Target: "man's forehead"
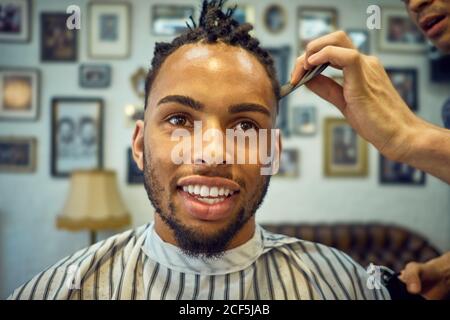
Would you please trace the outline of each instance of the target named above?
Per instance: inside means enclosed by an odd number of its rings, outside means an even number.
[[[264,100],[268,106],[276,103],[271,81],[264,67],[253,55],[242,48],[219,43],[215,44],[205,44],[197,43],[182,46],[169,56],[162,65],[155,80],[150,97],[149,104],[154,105],[159,95],[180,94],[188,95],[194,93],[206,96],[214,96],[227,98],[226,95],[236,95],[236,97],[244,95],[258,97]]]

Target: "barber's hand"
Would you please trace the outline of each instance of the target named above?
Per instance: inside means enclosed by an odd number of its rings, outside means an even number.
[[[382,65],[376,57],[363,55],[355,49],[349,37],[342,31],[338,31],[311,41],[307,46],[305,53],[297,59],[295,68],[291,75],[291,83],[296,84],[304,74],[305,70],[320,64],[329,63],[332,67],[343,70],[344,80],[343,87],[330,78],[321,74],[306,84],[309,89],[338,108],[353,128],[365,139],[370,142],[382,153],[391,160],[401,161],[404,156],[408,153],[413,139],[423,123],[409,108],[396,91]]]
[[[449,252],[437,258],[431,260],[425,263],[420,263],[412,262],[406,265],[405,269],[400,274],[399,279],[405,283],[409,292],[413,294],[420,294],[428,299],[450,299],[450,252]]]

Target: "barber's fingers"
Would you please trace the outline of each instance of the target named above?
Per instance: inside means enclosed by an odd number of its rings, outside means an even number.
[[[342,86],[332,79],[323,75],[319,75],[305,84],[307,87],[316,94],[325,100],[326,100],[334,105],[343,113],[346,105],[346,102],[344,98]]]
[[[413,294],[417,294],[421,292],[422,288],[421,281],[421,273],[422,269],[421,264],[414,262],[412,262],[407,264],[405,268],[401,273],[400,280],[401,280],[406,284],[407,288],[408,291]]]
[[[348,36],[344,31],[338,31],[331,33],[313,40],[308,43],[306,47],[306,59],[305,63],[306,69],[310,69],[311,67],[308,60],[310,56],[316,53],[324,48],[328,46],[333,46],[351,49],[355,49],[355,48],[351,40]]]
[[[333,66],[343,69],[345,81],[351,84],[364,84],[364,79],[362,66],[363,60],[363,56],[356,50],[352,49],[333,46],[327,46],[322,49],[316,53],[309,57],[308,62],[312,65],[318,65],[326,63],[329,63]]]
[[[292,73],[291,72],[291,77],[290,82],[292,85],[296,85],[300,80],[302,78],[306,71],[304,67],[305,59],[305,54],[302,55],[296,59],[296,64]]]

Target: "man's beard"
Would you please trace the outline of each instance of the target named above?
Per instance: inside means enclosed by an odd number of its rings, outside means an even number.
[[[165,191],[170,190],[170,186],[162,186],[158,179],[150,153],[144,150],[144,186],[150,201],[163,222],[166,223],[173,232],[178,246],[185,254],[192,257],[209,258],[220,258],[224,253],[227,246],[233,238],[242,228],[255,213],[262,203],[269,186],[270,180],[270,176],[263,176],[263,182],[248,205],[249,206],[239,208],[238,213],[229,224],[212,235],[206,235],[197,229],[191,227],[184,224],[177,218],[176,213],[177,209],[169,195],[168,202],[168,208],[165,212],[162,207],[162,204]]]

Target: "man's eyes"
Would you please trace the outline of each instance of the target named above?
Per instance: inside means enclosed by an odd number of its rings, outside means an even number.
[[[173,115],[169,117],[168,117],[166,121],[173,126],[180,127],[193,127],[193,123],[188,117],[188,116],[181,114],[176,114],[178,115]],[[235,124],[232,128],[233,130],[237,130],[246,131],[251,129],[258,130],[259,126],[253,122],[249,120],[243,120],[236,123]]]
[[[166,120],[172,125],[175,126],[193,126],[193,125],[190,120],[188,120],[187,116],[183,115],[174,115],[170,117]]]
[[[246,131],[251,129],[258,130],[258,126],[254,123],[250,121],[242,121],[238,123],[234,127],[233,129],[238,130]]]

